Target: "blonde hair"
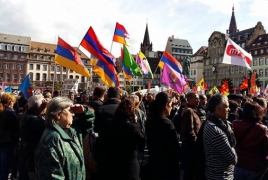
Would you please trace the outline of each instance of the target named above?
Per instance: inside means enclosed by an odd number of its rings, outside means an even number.
[[[5,106],[11,105],[9,104],[13,102],[14,103],[16,102],[16,98],[14,94],[10,93],[5,93],[1,96],[0,107],[0,113],[4,112]]]

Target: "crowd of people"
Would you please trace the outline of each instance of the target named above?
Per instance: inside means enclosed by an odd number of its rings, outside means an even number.
[[[107,90],[100,85],[94,89],[93,96],[89,97],[85,92],[78,97],[71,91],[68,97],[63,97],[57,92],[52,93],[48,91],[31,96],[27,101],[21,92],[18,96],[0,91],[0,180],[15,179],[24,180],[47,179],[92,180],[106,180],[110,179],[123,180],[212,180],[255,180],[268,179],[268,130],[267,99],[261,95],[255,97],[238,94],[232,94],[227,97],[219,94],[205,95],[192,92],[185,94],[162,92],[155,94],[150,93],[143,95],[139,92],[130,95],[126,93],[122,94],[121,90],[115,87],[111,87]],[[145,150],[148,150],[149,160],[145,161]]]

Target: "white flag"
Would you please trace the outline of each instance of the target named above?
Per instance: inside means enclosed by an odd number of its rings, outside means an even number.
[[[251,69],[249,65],[250,64],[252,60],[252,56],[234,42],[229,38],[227,42],[227,43],[223,59],[222,63],[226,64],[230,64],[235,65],[246,67],[250,69]]]

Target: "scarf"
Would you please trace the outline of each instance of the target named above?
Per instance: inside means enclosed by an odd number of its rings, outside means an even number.
[[[208,119],[212,122],[225,133],[228,139],[229,143],[231,147],[235,147],[236,143],[235,135],[234,134],[231,123],[230,123],[226,120],[222,120],[219,118],[211,114],[209,118]]]

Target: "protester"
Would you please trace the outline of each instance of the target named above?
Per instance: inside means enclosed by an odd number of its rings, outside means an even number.
[[[238,162],[235,167],[234,174],[234,180],[240,180],[242,179],[247,180],[251,180],[252,176],[253,176],[255,171],[264,163],[266,158],[268,155],[268,128],[261,123],[266,109],[262,108],[258,103],[254,102],[246,102],[243,106],[244,113],[242,120],[237,120],[233,121],[234,131],[237,142],[236,149],[237,154],[238,158]]]
[[[68,97],[69,99],[73,101],[73,104],[76,104],[75,96],[74,92],[70,91]]]
[[[19,122],[17,117],[14,111],[13,107],[16,101],[16,96],[11,93],[5,93],[1,96],[0,109],[0,180],[7,180],[10,170],[15,148],[18,144],[19,136],[19,132],[18,128],[19,126]]]
[[[236,144],[235,137],[230,123],[226,120],[228,117],[229,108],[228,97],[221,95],[215,95],[211,97],[208,105],[208,109],[211,113],[207,120],[207,121],[204,127],[203,138],[204,143],[205,163],[205,175],[207,180],[224,179],[233,179],[234,166],[237,162],[237,156],[234,148]]]
[[[230,100],[229,101],[229,105],[230,111],[228,117],[228,122],[229,120],[232,124],[233,121],[238,119],[238,108],[239,106],[236,101]]]
[[[98,87],[95,87],[93,94],[93,99],[89,101],[88,105],[94,109],[95,111],[101,106],[102,106],[104,99],[104,98],[106,91],[104,88],[105,87],[100,86],[96,86]]]
[[[51,99],[52,98],[52,94],[48,91],[46,91],[43,93],[43,97],[46,98]]]
[[[60,96],[60,92],[56,90],[53,92],[53,98]]]
[[[190,92],[186,94],[187,101],[187,105],[183,111],[182,114],[181,132],[182,148],[184,160],[184,180],[192,180],[194,175],[193,173],[194,167],[193,169],[194,163],[194,149],[195,143],[197,139],[197,135],[202,123],[197,113],[196,109],[199,104],[199,95],[194,92]]]
[[[139,180],[139,169],[140,169],[138,161],[138,152],[143,151],[145,139],[140,127],[137,123],[138,120],[135,114],[135,106],[133,102],[129,99],[123,99],[120,103],[115,112],[115,118],[111,121],[110,132],[110,148],[109,148],[112,153],[111,159],[108,163],[110,166],[110,179],[125,180]]]
[[[114,118],[115,114],[115,112],[120,102],[120,97],[119,90],[115,87],[110,87],[107,92],[107,99],[103,104],[102,106],[98,108],[95,112],[95,116],[96,116],[94,123],[94,130],[97,134],[98,132],[98,137],[96,141],[96,159],[98,166],[98,173],[100,176],[100,180],[104,180],[109,179],[109,173],[108,173],[111,167],[107,164],[111,155],[111,153],[109,150],[110,146],[108,140],[109,142],[109,133],[110,123],[113,118]]]
[[[80,94],[80,99],[79,104],[83,105],[87,105],[88,103],[88,97],[86,93],[87,92],[84,92]]]
[[[140,105],[139,107],[140,103],[139,98],[137,95],[130,95],[129,99],[130,98],[133,102],[135,107],[135,114],[137,117],[137,123],[142,131],[145,132],[145,126],[146,116],[144,112],[139,109]]]
[[[181,116],[183,111],[187,104],[187,99],[186,101],[185,97],[181,96],[180,99],[180,106],[178,110],[173,119],[173,121],[175,128],[177,132],[177,134],[181,135],[181,126],[182,118]]]
[[[149,155],[149,164],[151,176],[151,179],[156,180],[179,180],[180,178],[179,160],[180,154],[180,150],[176,131],[174,126],[171,120],[166,117],[171,113],[172,105],[172,98],[167,92],[161,92],[156,95],[156,99],[152,101],[149,106],[149,117],[146,123],[147,142]]]
[[[267,107],[267,100],[263,98],[256,98],[254,101],[258,103],[264,110],[264,113],[263,118],[261,122],[267,127],[268,127],[268,122]]]
[[[242,102],[244,98],[241,94],[230,94],[229,96],[228,94],[228,99],[231,100],[235,101],[238,105],[238,119],[242,119],[243,113]]]
[[[94,120],[94,114],[88,107],[77,104],[73,105],[73,102],[69,98],[65,97],[55,97],[48,103],[46,113],[45,120],[46,128],[38,145],[35,151],[36,178],[41,180],[42,179],[46,180],[49,179],[85,179],[85,169],[83,152],[82,145],[82,140],[89,132],[92,127],[92,124]]]
[[[206,119],[207,112],[206,108],[207,102],[207,97],[204,95],[203,94],[199,95],[199,97],[200,101],[198,106],[197,109],[197,113],[201,121],[204,122]]]
[[[29,178],[32,180],[36,179],[35,173],[34,158],[34,151],[38,144],[45,128],[45,117],[44,117],[46,109],[46,106],[50,99],[51,98],[44,98],[43,95],[34,95],[29,98],[28,103],[28,109],[25,114],[22,120],[20,130],[21,135],[20,152],[19,159],[21,166],[25,166],[24,167],[28,173]]]

